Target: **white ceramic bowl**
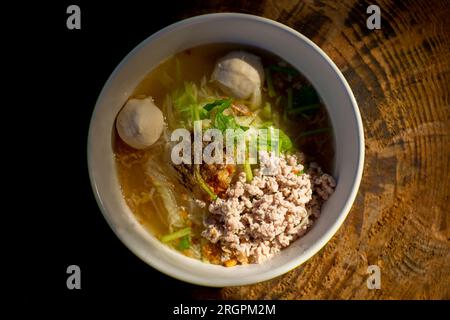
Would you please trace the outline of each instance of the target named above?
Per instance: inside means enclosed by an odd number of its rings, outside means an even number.
[[[320,250],[335,233],[343,222],[353,203],[360,183],[364,159],[364,138],[362,124],[357,104],[350,88],[342,74],[326,54],[317,46],[303,35],[280,23],[256,16],[232,13],[220,13],[199,16],[184,20],[167,27],[146,39],[127,55],[110,76],[99,97],[91,120],[88,141],[88,162],[90,178],[96,198],[105,218],[116,234],[130,250],[148,264],[164,273],[181,280],[196,284],[210,286],[228,286],[249,284],[273,278],[300,265]],[[139,224],[123,199],[116,171],[112,147],[112,132],[116,115],[135,88],[148,72],[170,56],[185,49],[203,44],[223,42],[239,43],[259,47],[276,54],[297,68],[313,84],[327,107],[334,130],[336,146],[336,157],[334,175],[338,183],[335,192],[323,207],[321,216],[305,236],[296,241],[267,262],[257,265],[238,266],[231,268],[208,264],[186,257],[162,244]]]

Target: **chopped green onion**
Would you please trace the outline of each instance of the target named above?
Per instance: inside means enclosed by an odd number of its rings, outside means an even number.
[[[299,74],[299,72],[295,69],[291,67],[285,67],[277,65],[272,65],[267,68],[269,69],[278,72],[287,74],[293,76],[295,76]]]
[[[205,191],[210,197],[213,201],[214,200],[217,198],[217,195],[213,192],[209,186],[204,180],[201,175],[199,165],[195,165],[194,170],[194,174],[195,178],[201,189]]]
[[[274,88],[272,79],[270,69],[266,68],[265,71],[266,75],[266,79],[268,90],[268,96],[272,98],[276,96],[276,93]]]
[[[288,110],[288,113],[291,114],[301,114],[306,111],[312,110],[320,108],[320,104],[312,104],[310,105],[309,105],[293,109]]]
[[[331,129],[327,127],[328,128],[321,128],[313,130],[303,132],[297,137],[299,138],[313,135],[325,132],[327,132]]]
[[[223,112],[231,106],[232,100],[231,98],[225,99],[217,100],[211,103],[209,103],[201,107],[201,113],[198,118],[204,119],[209,117],[211,120],[211,125],[215,128],[220,130],[224,133],[226,129],[237,129],[241,127],[236,121],[235,117],[230,115],[225,115]]]
[[[180,239],[180,241],[178,245],[178,249],[182,251],[185,250],[189,249],[190,245],[190,238],[188,234]]]
[[[210,111],[215,107],[218,106],[223,106],[222,109],[226,109],[227,108],[231,105],[232,99],[231,99],[227,98],[229,99],[224,99],[216,100],[203,106],[204,109],[209,112]]]
[[[190,234],[191,230],[190,226],[186,228],[184,228],[169,234],[167,234],[161,237],[161,241],[165,243],[170,242],[177,239],[181,238]]]
[[[246,178],[247,182],[251,182],[253,178],[253,175],[251,165],[248,161],[247,159],[244,163],[244,171],[246,175]]]

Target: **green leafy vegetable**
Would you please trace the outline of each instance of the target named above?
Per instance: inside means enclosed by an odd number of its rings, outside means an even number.
[[[202,108],[199,108],[198,111],[199,115],[199,119],[202,120],[209,119],[209,113],[206,109]]]
[[[161,237],[161,241],[165,243],[170,242],[177,239],[184,237],[190,234],[191,230],[191,228],[187,227],[188,228],[184,228],[169,234],[167,234]]]
[[[246,175],[246,178],[247,182],[251,182],[253,179],[253,175],[251,165],[248,160],[247,158],[246,161],[244,163],[244,171]]]
[[[327,132],[331,129],[327,127],[325,128],[321,128],[313,130],[307,131],[302,132],[298,137],[299,138],[313,135],[322,133]]]
[[[230,115],[225,115],[224,111],[230,107],[233,99],[220,99],[222,100],[217,100],[204,106],[203,108],[208,114],[202,113],[203,116],[209,116],[212,121],[212,127],[220,130],[223,132],[227,129],[237,129],[242,128],[237,122],[234,116]]]
[[[271,65],[267,68],[269,69],[278,72],[293,76],[295,76],[299,74],[299,72],[295,69],[291,67],[287,67],[276,65]]]
[[[267,135],[261,132],[260,135],[260,139],[258,145],[260,150],[269,150],[269,146],[271,149],[273,144],[276,140],[277,142],[275,135],[273,138],[271,134],[272,130],[270,129],[277,130],[277,128],[276,128],[271,125],[270,125],[268,126],[263,127],[263,129],[267,129]],[[279,152],[283,153],[291,150],[293,146],[293,144],[291,140],[287,134],[282,130],[278,128],[278,146]]]
[[[174,105],[178,110],[182,110],[194,104],[197,104],[197,86],[192,82],[185,82],[183,88],[174,91],[173,98]]]
[[[291,150],[293,146],[292,142],[288,135],[283,131],[280,128],[279,131],[279,138],[280,144],[279,149],[280,147],[280,152],[285,152]]]
[[[232,99],[222,99],[220,100],[216,100],[210,103],[207,104],[202,108],[209,112],[214,108],[218,106],[222,107],[222,111],[227,108],[231,106]]]
[[[288,113],[291,114],[304,114],[305,111],[314,110],[320,108],[320,104],[310,104],[312,105],[308,105],[301,107],[299,107],[295,109],[288,110]]]
[[[189,235],[185,235],[187,236],[182,237],[179,242],[178,247],[178,249],[182,251],[185,250],[189,249],[191,244]]]
[[[233,116],[224,115],[223,112],[220,112],[215,115],[215,117],[213,121],[213,126],[218,129],[222,131],[224,131],[227,129],[239,129],[241,128],[237,123]]]

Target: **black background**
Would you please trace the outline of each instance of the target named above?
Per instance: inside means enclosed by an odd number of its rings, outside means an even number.
[[[32,26],[25,28],[26,34],[18,40],[26,47],[20,52],[33,59],[33,71],[24,76],[28,84],[25,89],[19,88],[19,94],[28,101],[33,101],[32,105],[27,104],[28,120],[32,125],[31,134],[24,134],[29,143],[27,153],[32,155],[22,164],[38,176],[33,178],[34,187],[28,189],[31,194],[27,201],[21,197],[22,217],[30,229],[32,235],[25,245],[30,254],[24,255],[24,291],[35,297],[69,298],[75,296],[86,297],[136,295],[151,299],[190,299],[195,286],[175,280],[151,268],[128,250],[115,235],[107,224],[98,207],[91,188],[87,167],[87,138],[90,119],[98,96],[106,80],[125,55],[151,34],[168,25],[179,20],[179,13],[188,10],[189,2],[183,1],[161,2],[156,6],[154,1],[112,3],[108,2],[64,1],[56,4],[41,3],[14,9],[22,13],[21,20],[13,22],[16,27]],[[72,3],[81,7],[81,30],[67,30],[66,25],[66,9]],[[68,290],[66,286],[66,268],[73,264],[81,266],[81,290]],[[204,288],[213,295],[217,290]],[[32,280],[25,275],[32,272]]]

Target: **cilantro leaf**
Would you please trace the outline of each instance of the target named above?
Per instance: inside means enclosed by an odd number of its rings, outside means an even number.
[[[232,99],[221,99],[205,105],[200,112],[200,118],[204,119],[209,117],[212,121],[212,126],[215,128],[220,130],[224,132],[227,129],[237,129],[241,128],[237,123],[234,117],[230,115],[225,115],[223,112],[231,106]]]
[[[213,126],[218,129],[222,131],[224,131],[227,129],[239,129],[240,127],[236,122],[233,116],[228,116],[223,114],[223,112],[221,112],[216,114],[213,122]]]
[[[214,108],[218,106],[223,106],[221,107],[228,108],[231,104],[231,99],[223,99],[219,100],[215,100],[214,102],[206,104],[203,108],[204,109],[209,112]]]
[[[184,250],[189,249],[190,245],[190,239],[189,235],[185,235],[187,236],[182,237],[179,242],[178,247],[179,250]]]
[[[292,142],[288,135],[282,130],[276,128],[271,125],[266,126],[261,129],[267,129],[267,134],[262,131],[260,132],[259,141],[258,145],[260,150],[269,150],[269,149],[275,141],[275,135],[273,138],[271,135],[271,128],[274,130],[278,130],[278,147],[280,152],[282,153],[292,150],[293,146]]]

